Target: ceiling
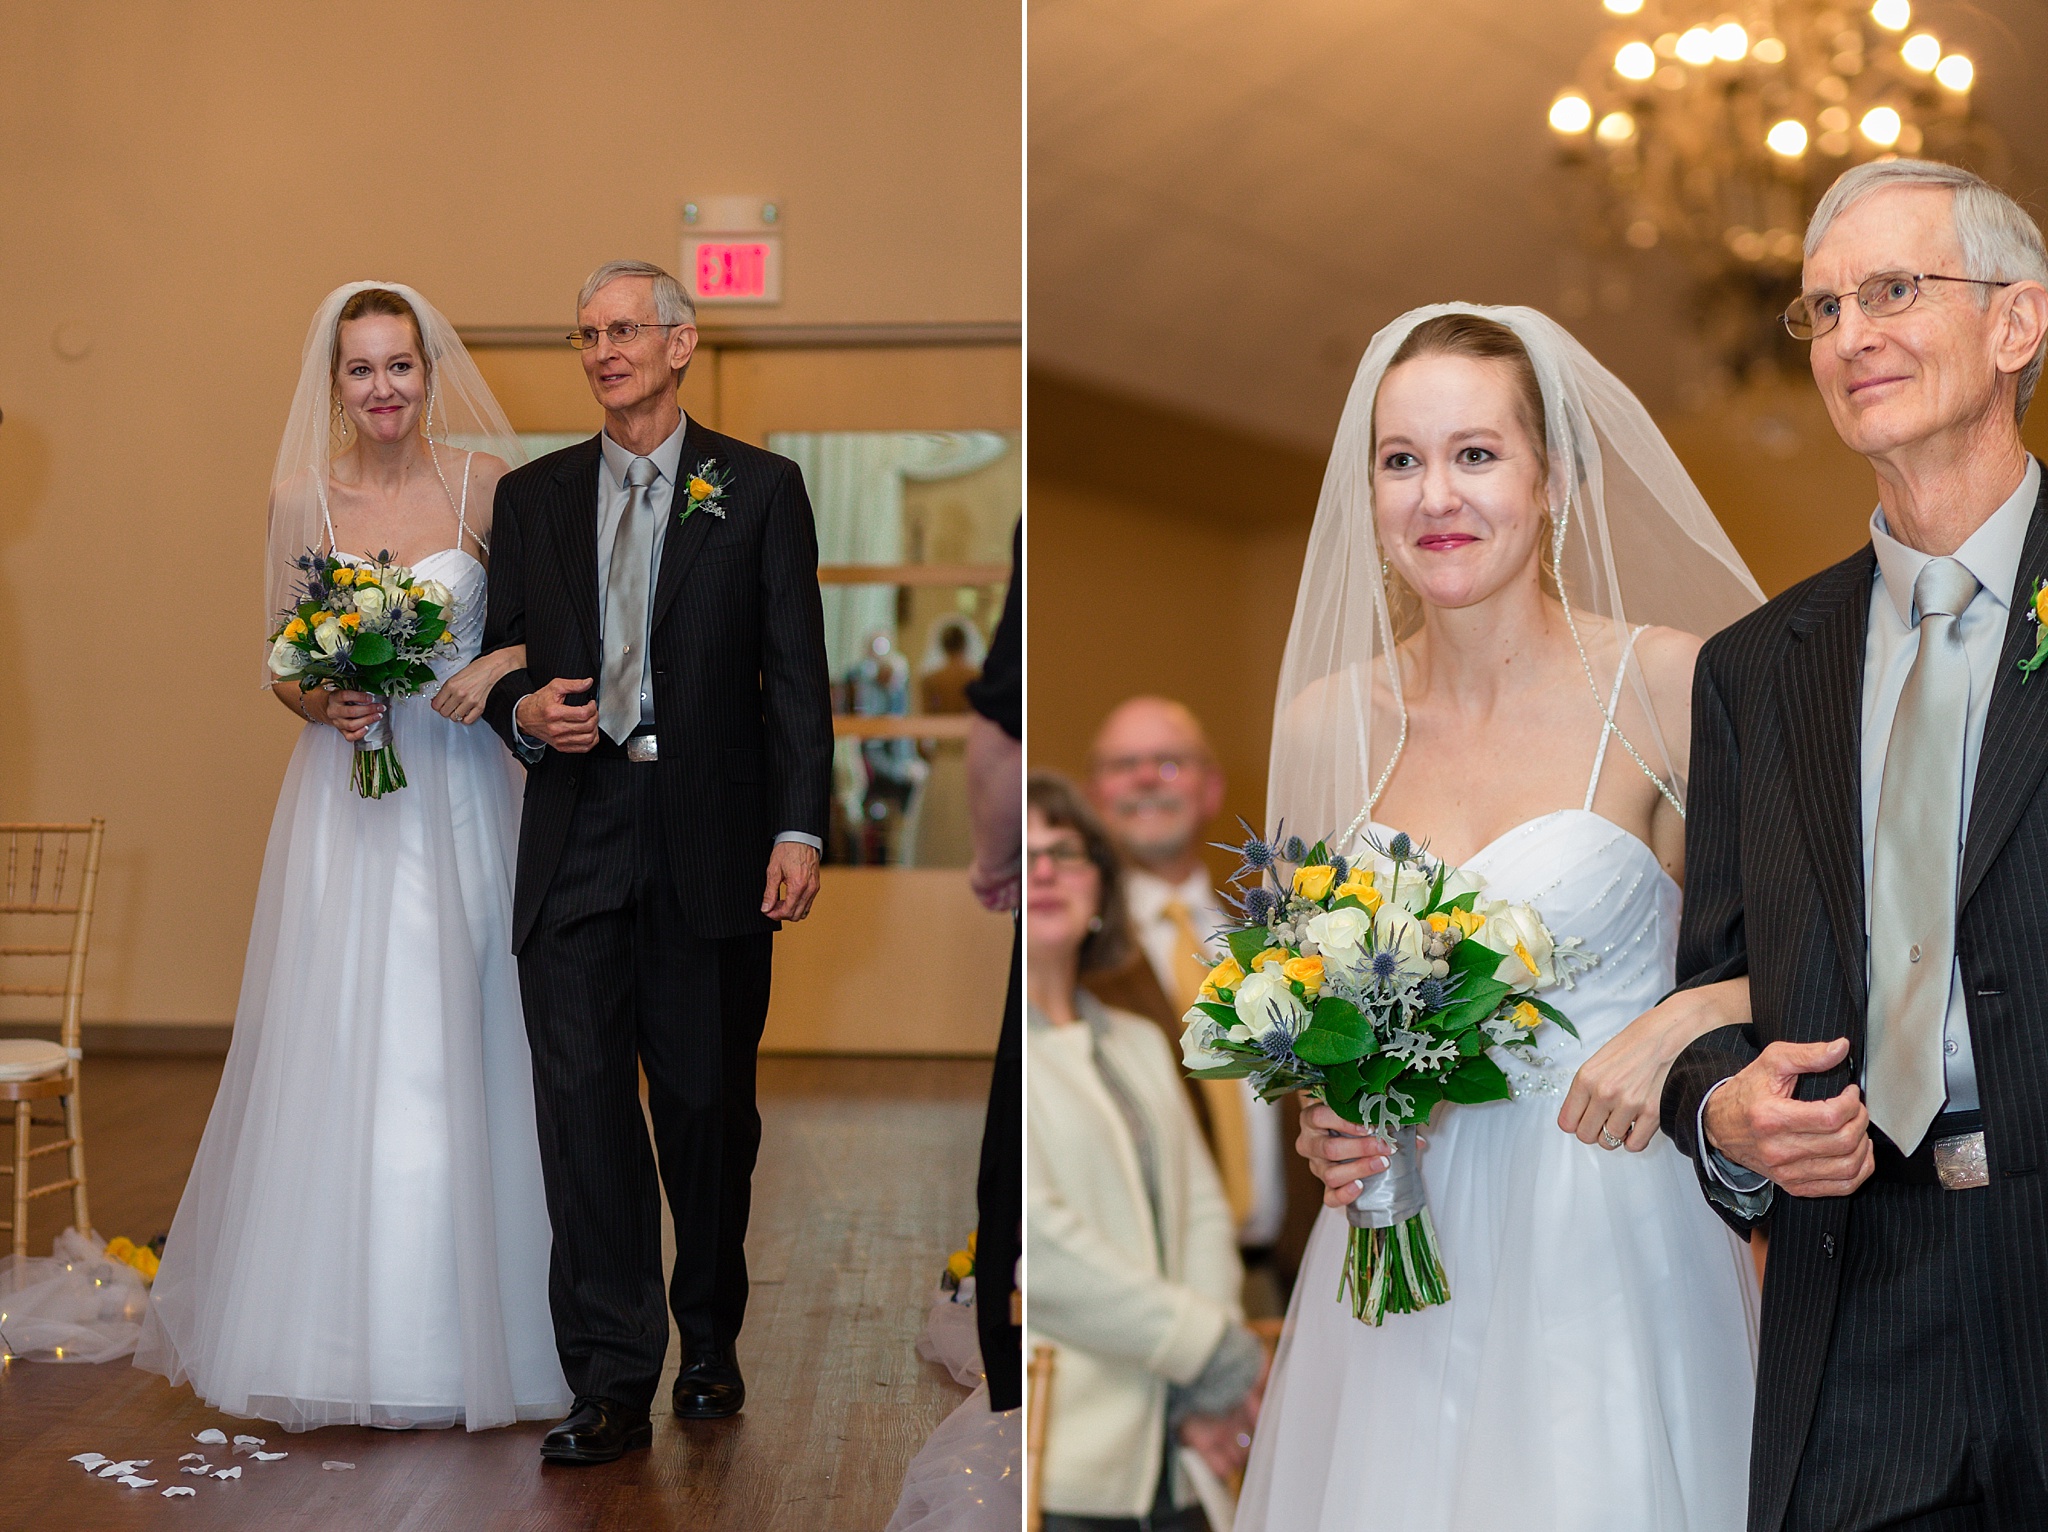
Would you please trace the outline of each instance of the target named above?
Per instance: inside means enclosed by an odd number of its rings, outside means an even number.
[[[1568,184],[1543,121],[1551,99],[1616,22],[1595,0],[1030,0],[1029,339],[1033,365],[1319,453],[1327,446],[1356,360],[1375,329],[1410,306],[1453,299],[1538,305],[1565,322],[1660,414],[1692,402],[1702,362],[1684,319],[1685,287],[1672,260],[1658,252],[1599,268],[1579,252],[1566,216]],[[1922,0],[1914,17],[1978,60],[1975,106],[2016,149],[2015,193],[2048,210],[2048,93],[2048,5],[2039,0]],[[1702,0],[1697,19],[1708,20],[1729,0]],[[1666,15],[1688,14],[1690,0],[1667,0]]]

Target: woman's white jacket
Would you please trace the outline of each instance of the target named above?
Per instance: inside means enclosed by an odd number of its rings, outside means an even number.
[[[1028,1029],[1026,1255],[1030,1342],[1056,1348],[1042,1475],[1044,1508],[1069,1515],[1136,1517],[1151,1511],[1162,1470],[1169,1384],[1188,1384],[1200,1374],[1230,1325],[1240,1321],[1241,1268],[1229,1206],[1186,1098],[1178,1061],[1160,1030],[1149,1021],[1102,1006],[1086,993],[1077,998],[1080,1023],[1052,1027],[1035,1011]],[[1156,1160],[1160,1216],[1155,1223],[1136,1146],[1124,1116],[1102,1079],[1102,1067],[1115,1071],[1149,1132]],[[1184,1483],[1175,1500],[1190,1498]]]

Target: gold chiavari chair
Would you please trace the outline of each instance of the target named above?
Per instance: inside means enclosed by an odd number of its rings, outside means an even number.
[[[0,996],[60,1001],[59,1041],[5,1035],[10,1023],[0,1022],[0,1101],[14,1102],[12,1163],[0,1168],[11,1180],[11,1219],[0,1227],[11,1232],[13,1253],[26,1255],[29,1204],[33,1198],[71,1191],[75,1227],[90,1232],[80,1110],[81,1015],[85,971],[104,827],[102,818],[85,823],[0,823],[0,975]],[[34,1186],[30,1173],[37,1159],[67,1153],[68,1175]],[[42,933],[55,937],[54,922],[68,923],[68,941],[28,944],[15,938]],[[63,1137],[37,1147],[31,1142],[35,1128],[59,1128]],[[61,1101],[62,1117],[34,1117],[37,1103]],[[59,963],[63,965],[62,983],[52,982]],[[18,970],[32,982],[14,982]]]
[[[1042,1494],[1043,1462],[1056,1352],[1051,1345],[1039,1344],[1033,1350],[1028,1372],[1026,1431],[1026,1532],[1041,1532],[1043,1523]]]

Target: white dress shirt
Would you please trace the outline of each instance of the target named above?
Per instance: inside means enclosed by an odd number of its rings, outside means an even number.
[[[1908,546],[1891,536],[1880,505],[1869,523],[1877,564],[1866,631],[1861,718],[1862,860],[1867,944],[1869,936],[1875,830],[1887,748],[1899,700],[1917,654],[1920,640],[1913,594],[1919,574],[1934,557]],[[2014,590],[2042,475],[2041,464],[2030,456],[2017,490],[1951,555],[1979,581],[1980,589],[1956,620],[1971,677],[1965,731],[1957,763],[1962,832],[1966,839],[1984,730],[2014,596],[2029,600],[2032,593]],[[1955,959],[1943,1028],[1946,1111],[1973,1111],[1979,1103],[1960,958]],[[1732,1191],[1761,1190],[1762,1179],[1714,1154],[1712,1166]],[[1955,852],[1960,867],[1963,844]],[[1918,1146],[1900,1145],[1909,1154]]]
[[[1133,931],[1162,989],[1177,1005],[1181,997],[1176,993],[1174,924],[1165,915],[1166,904],[1177,898],[1187,906],[1196,935],[1203,940],[1203,955],[1211,964],[1221,960],[1221,944],[1213,939],[1216,932],[1231,921],[1206,872],[1198,869],[1177,885],[1134,866],[1125,873],[1125,899]],[[1239,1234],[1240,1245],[1253,1250],[1271,1246],[1278,1240],[1286,1218],[1286,1166],[1280,1106],[1260,1100],[1249,1080],[1242,1082],[1252,1194],[1251,1205]]]
[[[655,721],[652,687],[651,631],[654,619],[654,597],[690,419],[685,411],[671,435],[646,455],[655,467],[655,479],[646,486],[646,506],[653,514],[653,531],[648,566],[647,626],[641,636],[640,716],[643,729]],[[597,577],[600,653],[603,645],[604,599],[617,532],[631,495],[625,477],[636,455],[612,440],[607,429],[599,434],[600,456],[597,475]],[[786,831],[776,835],[776,842],[796,841],[823,852],[822,839],[804,832]],[[518,730],[515,711],[514,730],[529,759],[537,759],[545,746]]]

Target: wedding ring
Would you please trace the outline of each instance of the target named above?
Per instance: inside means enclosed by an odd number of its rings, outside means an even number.
[[[1613,1136],[1603,1129],[1599,1135],[1600,1142],[1607,1150],[1614,1150],[1622,1147],[1624,1140]]]

